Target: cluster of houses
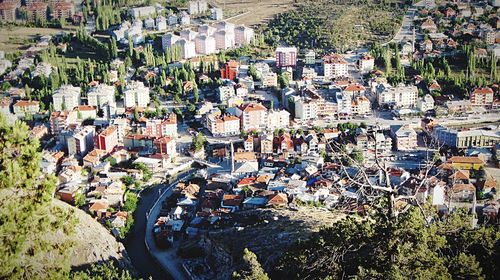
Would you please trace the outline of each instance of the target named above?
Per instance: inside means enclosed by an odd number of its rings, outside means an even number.
[[[57,20],[62,19],[70,19],[74,22],[80,22],[83,17],[81,12],[75,12],[75,3],[71,0],[68,1],[64,0],[52,0],[48,1],[40,0],[29,0],[25,1],[17,0],[3,0],[0,4],[0,22],[15,22],[23,20],[34,21],[45,21],[49,19],[53,19]]]

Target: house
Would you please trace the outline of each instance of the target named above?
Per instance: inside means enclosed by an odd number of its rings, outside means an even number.
[[[73,184],[71,185],[67,185],[60,189],[56,192],[56,196],[61,200],[66,202],[72,204],[75,202],[75,196],[80,193],[81,193],[81,187],[78,185]]]
[[[286,194],[284,193],[279,193],[272,195],[267,202],[267,206],[280,207],[286,207],[288,204],[288,198]]]
[[[230,210],[231,212],[235,212],[239,210],[242,204],[243,200],[243,196],[234,194],[224,194],[221,203],[221,208],[225,208]]]
[[[455,202],[470,202],[474,200],[476,194],[476,190],[473,184],[467,183],[469,184],[454,184],[451,189],[450,201],[451,200]]]
[[[97,200],[94,200],[91,204],[88,211],[100,218],[104,217],[106,214],[108,207],[109,209],[109,204],[107,200],[105,199],[101,199]]]
[[[40,108],[39,103],[39,101],[19,100],[13,106],[14,114],[19,115],[25,116],[26,115],[32,115],[38,113]]]
[[[423,31],[428,31],[430,33],[435,33],[437,31],[437,27],[433,20],[430,17],[423,21],[420,27]]]
[[[266,197],[262,197],[254,196],[255,197],[250,197],[245,199],[243,202],[243,209],[251,209],[260,208],[265,206],[267,202],[267,198]]]
[[[391,135],[394,140],[395,144],[395,148],[398,150],[413,150],[414,148],[418,146],[417,143],[417,134],[414,129],[411,128],[407,125],[402,126],[400,125],[395,125],[390,127],[391,131]]]
[[[455,169],[474,170],[478,170],[483,167],[484,167],[485,163],[480,158],[476,157],[455,156],[452,157],[448,159],[448,161],[452,166]]]

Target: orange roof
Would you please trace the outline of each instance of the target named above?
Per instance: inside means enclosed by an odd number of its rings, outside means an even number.
[[[31,11],[35,11],[37,10],[39,11],[48,9],[47,8],[48,4],[43,2],[33,2],[28,5],[27,4],[27,9]]]
[[[109,203],[106,201],[99,200],[101,201],[96,201],[90,206],[89,211],[100,211],[104,210],[105,211],[109,207]]]
[[[239,118],[235,116],[229,116],[227,115],[222,117],[223,121],[239,121]]]
[[[171,137],[163,136],[165,137],[158,138],[154,140],[154,143],[165,144],[166,144],[172,141],[172,138]]]
[[[347,64],[347,61],[341,56],[337,54],[330,54],[323,57],[323,59],[324,63],[331,64]]]
[[[224,205],[229,206],[239,206],[243,200],[243,197],[239,195],[231,194],[224,194],[223,197],[223,201]]]
[[[256,178],[254,177],[244,177],[246,178],[242,178],[237,184],[239,186],[249,185],[254,183]]]
[[[365,89],[365,87],[359,84],[352,84],[348,86],[347,86],[344,91],[364,91]]]
[[[455,184],[454,186],[453,184],[452,190],[453,192],[468,191],[475,191],[475,189],[474,185],[470,184]]]
[[[476,88],[473,92],[473,94],[480,94],[482,95],[493,94],[493,90],[491,88],[487,87],[484,87],[480,88]]]
[[[454,163],[463,163],[480,164],[484,164],[483,160],[477,157],[472,157],[458,156],[454,156],[449,159],[449,162]]]
[[[468,170],[457,170],[455,173],[448,177],[451,179],[460,180],[468,180],[470,177],[470,171]]]
[[[266,107],[259,103],[250,103],[240,106],[240,110],[244,112],[259,111],[263,111],[263,110],[267,111]]]
[[[116,131],[116,127],[114,126],[110,126],[108,127],[99,134],[99,135],[104,136],[108,136],[115,132]]]
[[[79,111],[95,111],[95,107],[87,105],[80,105],[76,107],[76,110]]]
[[[238,153],[234,153],[234,160],[245,161],[255,160],[256,158],[256,154],[253,152],[236,152]]]
[[[39,101],[20,100],[16,102],[13,106],[20,107],[35,106],[39,106]]]
[[[269,205],[287,205],[288,203],[288,199],[286,194],[282,193],[278,193],[271,197],[267,203]]]

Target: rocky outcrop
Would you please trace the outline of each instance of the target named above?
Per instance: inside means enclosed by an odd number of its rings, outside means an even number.
[[[65,242],[72,242],[73,244],[70,255],[70,262],[72,267],[76,269],[84,268],[89,265],[112,261],[116,261],[120,267],[134,271],[133,267],[123,244],[117,241],[104,226],[95,220],[88,214],[81,210],[71,206],[61,201],[55,200],[54,203],[62,208],[74,212],[76,223],[73,234],[69,235],[62,234],[57,238],[65,239]]]

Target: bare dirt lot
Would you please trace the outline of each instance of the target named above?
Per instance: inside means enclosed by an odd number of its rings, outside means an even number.
[[[273,18],[277,14],[294,9],[293,0],[241,0],[216,0],[210,2],[224,10],[224,18],[228,18],[231,23],[238,24],[244,24],[248,26],[251,26],[263,23]]]
[[[6,52],[10,52],[21,51],[27,49],[31,43],[33,43],[36,38],[40,36],[47,35],[52,35],[62,31],[70,32],[66,29],[46,28],[38,28],[24,27],[12,26],[10,27],[4,27],[0,28],[0,49]]]

